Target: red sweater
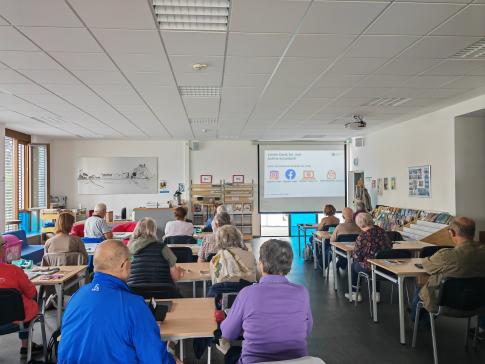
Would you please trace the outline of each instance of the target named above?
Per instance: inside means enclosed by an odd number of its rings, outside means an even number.
[[[0,288],[10,288],[17,289],[22,295],[24,307],[25,315],[24,321],[27,322],[33,319],[37,315],[39,310],[37,302],[34,300],[37,293],[35,286],[30,281],[22,269],[13,265],[9,264],[0,263]]]

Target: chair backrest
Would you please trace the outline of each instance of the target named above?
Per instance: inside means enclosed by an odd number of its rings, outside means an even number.
[[[408,259],[412,257],[412,253],[411,252],[407,250],[390,249],[386,249],[384,250],[378,251],[375,256],[376,259]]]
[[[437,245],[433,246],[430,246],[424,247],[420,252],[419,258],[424,258],[429,257],[433,255],[439,250],[445,248],[453,248],[453,246],[446,246]]]
[[[18,290],[9,288],[0,288],[0,325],[7,324],[11,323],[15,321],[23,321],[25,318],[24,307],[21,293]]]
[[[403,239],[402,235],[397,231],[386,231],[387,237],[388,235],[389,240],[394,241],[402,241]]]
[[[207,257],[206,261],[209,262],[211,261],[213,257],[217,255],[217,253],[211,253],[213,254],[209,254]]]
[[[83,238],[84,236],[84,223],[82,222],[78,223],[75,223],[72,227],[70,232],[70,236],[71,235],[77,236]]]
[[[84,256],[78,252],[68,252],[66,253],[48,253],[44,254],[42,261],[42,266],[63,266],[80,265],[87,264],[84,260]]]
[[[168,299],[183,298],[180,293],[175,286],[176,285],[165,283],[159,283],[155,284],[132,284],[128,287],[135,293],[147,299],[153,298],[158,299]]]
[[[174,254],[177,258],[177,262],[180,263],[189,263],[193,262],[192,256],[192,252],[191,248],[187,247],[172,247],[170,248]]]
[[[238,292],[239,292],[245,287],[253,284],[253,283],[242,279],[238,282],[224,282],[213,284],[209,289],[207,296],[210,297],[215,297],[215,303],[216,309],[223,309],[230,308],[232,305]],[[226,302],[224,300],[225,295],[227,295]]]
[[[231,292],[227,293],[223,293],[222,296],[222,302],[221,309],[223,310],[230,309],[235,301],[238,294],[238,292]]]
[[[474,310],[482,309],[485,314],[485,277],[459,278],[454,278],[448,277],[443,279],[440,285],[438,297],[438,305],[440,306],[440,310],[444,307],[461,311],[476,311]]]
[[[100,243],[105,240],[104,237],[82,237],[81,240],[85,243]]]
[[[7,234],[16,236],[16,237],[22,241],[22,248],[25,248],[29,246],[27,239],[26,232],[23,230],[18,230],[14,231],[10,231],[6,232],[3,234],[1,235],[5,235]]]
[[[197,240],[192,236],[186,235],[179,235],[177,236],[169,236],[164,238],[164,242],[167,244],[197,244]]]
[[[330,224],[328,225],[324,225],[322,229],[322,231],[330,231],[328,230],[332,227],[334,227],[334,228],[338,226],[338,224]]]
[[[339,242],[355,242],[359,234],[339,234],[337,237],[336,241]]]
[[[264,362],[258,364],[325,364],[325,362],[320,358],[307,356],[301,358],[288,360],[278,361],[268,362]]]
[[[137,222],[127,222],[125,223],[113,225],[112,232],[133,232],[136,226]]]

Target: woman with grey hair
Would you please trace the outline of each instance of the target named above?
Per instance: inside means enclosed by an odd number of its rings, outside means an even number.
[[[356,223],[363,232],[357,237],[353,253],[352,276],[353,288],[357,284],[357,280],[359,272],[365,272],[370,274],[371,267],[367,260],[374,258],[377,253],[383,250],[387,250],[392,249],[392,244],[383,228],[375,225],[372,216],[368,213],[361,213],[357,216]],[[357,296],[354,291],[352,299],[360,302],[362,299],[360,292]],[[348,292],[344,295],[348,298]]]
[[[210,263],[210,271],[213,284],[225,282],[238,282],[242,279],[251,282],[255,282],[257,269],[256,266],[256,261],[253,254],[247,250],[242,249],[243,244],[243,238],[241,233],[234,225],[225,225],[218,229],[215,234],[216,248],[218,252],[212,259]]]
[[[166,244],[158,240],[157,235],[157,226],[155,220],[148,217],[139,220],[131,237],[128,244],[128,248],[133,256],[133,260],[131,268],[131,273],[127,284],[168,283],[172,283],[182,277],[182,270],[176,266],[177,258]]]
[[[232,347],[226,357],[239,358],[239,363],[256,363],[295,359],[308,355],[306,338],[311,334],[313,323],[308,290],[303,286],[291,283],[285,276],[290,272],[293,258],[292,246],[287,241],[272,239],[264,242],[260,249],[259,268],[262,274],[260,281],[241,290],[232,306],[228,316],[221,324],[222,335],[225,339],[234,340],[240,337],[242,332],[244,337],[242,351],[236,347]]]
[[[205,237],[203,240],[201,248],[198,254],[198,262],[206,262],[209,256],[218,252],[218,250],[216,247],[215,235],[218,229],[223,226],[231,224],[231,220],[230,215],[226,212],[220,212],[215,215],[214,220],[214,226],[213,233]]]

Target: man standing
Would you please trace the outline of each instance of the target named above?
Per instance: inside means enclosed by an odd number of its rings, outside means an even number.
[[[102,203],[98,203],[95,207],[94,214],[85,221],[84,230],[84,236],[91,238],[97,238],[112,239],[113,237],[111,227],[107,223],[105,219],[106,214],[107,210],[106,204]]]
[[[95,274],[92,283],[85,285],[73,295],[64,314],[61,331],[62,335],[59,348],[58,364],[97,363],[150,363],[173,364],[176,360],[166,351],[166,344],[160,339],[160,330],[153,316],[143,298],[131,292],[125,282],[129,278],[131,264],[129,249],[119,240],[107,240],[97,247],[94,257],[94,268]]]

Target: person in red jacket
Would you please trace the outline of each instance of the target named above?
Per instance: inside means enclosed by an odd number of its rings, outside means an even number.
[[[14,266],[10,264],[2,263],[5,252],[4,251],[4,241],[0,236],[0,289],[7,288],[18,290],[22,295],[25,314],[25,320],[24,318],[25,327],[27,327],[29,322],[37,315],[39,310],[38,305],[35,299],[37,294],[36,288],[30,281],[21,268]],[[23,358],[27,356],[28,334],[28,330],[19,331],[19,337],[21,341],[21,345],[20,354]],[[32,354],[42,353],[43,347],[40,345],[32,343]],[[13,324],[0,325],[0,332],[10,327],[16,323],[11,323]]]

